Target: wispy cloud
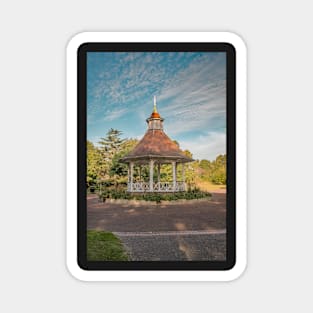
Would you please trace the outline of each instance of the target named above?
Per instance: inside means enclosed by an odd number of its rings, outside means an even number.
[[[197,129],[200,130],[210,125],[206,125],[218,117],[220,127],[225,126],[225,121],[221,117],[225,116],[226,108],[226,79],[225,66],[220,66],[223,59],[219,58],[209,62],[207,59],[203,58],[194,63],[191,63],[189,67],[177,74],[178,78],[174,77],[172,81],[162,92],[160,96],[160,101],[165,101],[170,98],[170,105],[162,109],[163,115],[167,117],[168,121],[167,126],[169,131],[175,134]]]
[[[106,115],[104,117],[104,121],[112,121],[116,119],[121,117],[122,116],[128,111],[127,108],[122,108],[114,110],[111,111],[110,109],[108,110]]]
[[[196,137],[191,140],[184,140],[180,141],[180,147],[185,150],[186,149],[193,153],[193,157],[200,160],[205,159],[214,160],[217,155],[224,154],[226,153],[226,134],[219,132],[208,132],[210,133]]]
[[[130,103],[139,99],[151,97],[151,92],[155,92],[163,85],[170,74],[166,68],[162,63],[162,55],[159,53],[135,53],[121,54],[117,53],[113,55],[104,53],[103,64],[103,71],[99,71],[93,79],[94,81],[92,85],[89,89],[89,96],[93,99],[92,106],[99,110],[102,102],[106,107],[113,106],[120,106],[126,103]],[[106,64],[109,67],[106,69]],[[91,111],[94,108],[90,107]]]
[[[111,127],[122,130],[125,136],[140,137],[145,133],[144,121],[151,112],[153,100],[153,95],[157,95],[159,112],[165,119],[164,127],[169,136],[173,136],[182,143],[191,145],[196,158],[200,158],[205,155],[205,138],[210,140],[212,151],[222,151],[222,138],[225,139],[226,117],[226,59],[224,53],[159,53],[155,52],[143,53],[138,52],[130,53],[109,53],[96,53],[88,55],[87,78],[87,102],[88,136],[93,137],[101,136]],[[194,140],[185,140],[193,136]],[[206,134],[204,138],[198,134]],[[128,117],[125,123],[126,112]]]

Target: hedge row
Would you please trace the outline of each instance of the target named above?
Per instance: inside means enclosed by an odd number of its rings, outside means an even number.
[[[194,189],[183,192],[165,193],[153,193],[133,194],[126,191],[116,190],[105,190],[100,193],[99,196],[102,201],[104,201],[107,199],[125,199],[132,200],[132,199],[136,200],[155,201],[159,203],[162,201],[170,201],[184,199],[190,200],[193,199],[198,199],[211,197],[211,194],[209,192],[205,192],[196,188]]]

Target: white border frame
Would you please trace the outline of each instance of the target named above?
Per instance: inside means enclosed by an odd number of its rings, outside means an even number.
[[[238,35],[228,32],[85,32],[76,35],[70,40],[67,46],[67,194],[67,227],[66,231],[67,237],[67,267],[70,273],[76,278],[83,281],[229,281],[238,278],[244,271],[246,267],[246,172],[246,72],[246,45]],[[232,269],[224,271],[218,270],[151,271],[127,270],[120,271],[100,270],[87,271],[80,268],[77,263],[77,50],[80,45],[87,42],[224,42],[232,44],[236,50],[236,178],[236,264]]]

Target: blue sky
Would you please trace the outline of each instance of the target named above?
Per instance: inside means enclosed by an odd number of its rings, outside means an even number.
[[[179,142],[182,149],[187,149],[192,152],[195,159],[206,159],[213,160],[217,155],[226,153],[226,54],[222,52],[205,52],[201,53],[187,52],[126,52],[88,52],[87,57],[87,138],[95,144],[104,136],[111,127],[123,131],[123,137],[141,139],[147,129],[146,118],[150,116],[153,108],[153,96],[157,95],[157,107],[160,114],[164,119],[164,130],[170,138]]]

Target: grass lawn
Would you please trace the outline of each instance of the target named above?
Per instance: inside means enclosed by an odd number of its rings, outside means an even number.
[[[202,190],[205,191],[210,192],[223,189],[225,190],[226,189],[226,185],[218,185],[214,184],[211,182],[198,180],[196,183],[196,186]]]
[[[97,231],[93,230],[87,230],[87,257],[88,261],[128,261],[129,259],[125,250],[124,249],[122,244],[120,240],[110,232]]]

